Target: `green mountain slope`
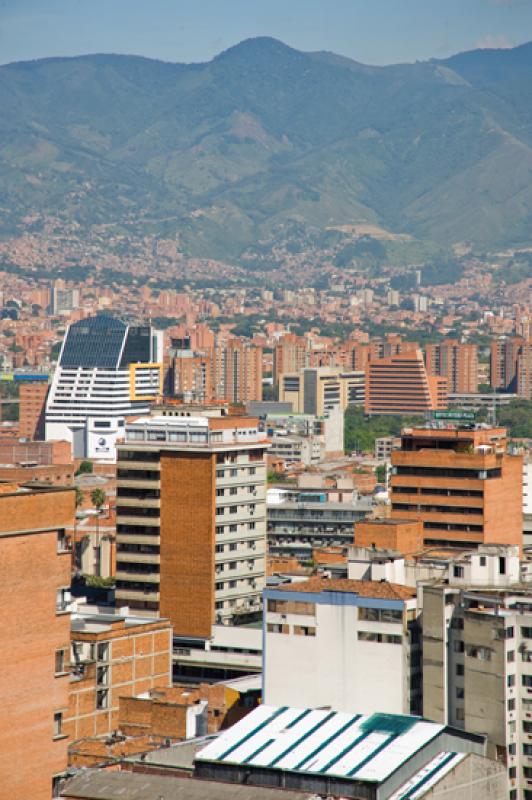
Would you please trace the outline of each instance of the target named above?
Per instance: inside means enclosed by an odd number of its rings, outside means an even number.
[[[127,56],[100,55],[12,64],[0,68],[0,235],[24,230],[24,218],[31,214],[78,222],[82,228],[101,223],[138,234],[155,232],[165,236],[178,235],[186,253],[236,259],[245,249],[304,227],[317,231],[332,226],[368,223],[442,243],[467,240],[484,247],[532,240],[532,44],[506,51],[473,51],[446,60],[386,67],[368,67],[330,53],[300,53],[273,39],[260,38],[245,41],[205,64],[180,65]]]

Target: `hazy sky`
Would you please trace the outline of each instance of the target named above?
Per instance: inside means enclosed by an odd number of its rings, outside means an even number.
[[[532,0],[0,0],[0,63],[50,56],[102,52],[132,53],[172,61],[203,61],[247,37],[269,34],[301,50],[331,50],[366,63],[381,64],[443,56],[475,47],[506,47],[532,40]]]

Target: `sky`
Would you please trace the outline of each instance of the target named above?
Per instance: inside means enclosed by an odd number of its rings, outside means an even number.
[[[532,40],[532,0],[0,0],[0,63],[54,56],[67,56],[98,52],[129,53],[175,62],[194,62],[210,60],[214,55],[248,37],[273,36],[300,50],[329,50],[368,64],[385,64],[445,57],[454,53],[479,47],[510,47]]]

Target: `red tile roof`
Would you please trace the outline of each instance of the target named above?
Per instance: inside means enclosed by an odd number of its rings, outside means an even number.
[[[344,592],[356,594],[362,597],[368,597],[393,600],[407,600],[416,596],[416,590],[413,588],[385,581],[369,581],[345,579],[329,579],[315,576],[305,581],[297,582],[279,587],[283,591],[305,592],[312,593],[331,591],[336,592]]]

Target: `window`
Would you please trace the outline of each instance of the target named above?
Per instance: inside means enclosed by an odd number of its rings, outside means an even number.
[[[464,651],[464,642],[461,640],[455,640],[453,644],[453,645],[454,652],[461,653],[465,652]]]
[[[463,708],[458,708],[457,707],[455,716],[458,721],[463,722],[465,718],[465,713]]]
[[[500,557],[499,560],[499,574],[503,575],[506,574],[506,558],[504,557]]]
[[[512,780],[516,778],[516,773],[517,771],[515,766],[511,767],[510,767],[508,771],[509,778]]]
[[[312,636],[312,637],[316,636],[316,628],[308,626],[300,626],[294,625],[293,631],[295,635],[308,636]]]
[[[403,614],[402,610],[371,608],[361,608],[358,609],[358,619],[360,620],[367,621],[393,623],[402,623],[403,618]]]
[[[230,506],[229,511],[230,514],[236,514],[238,510],[238,507],[236,506]]]
[[[65,672],[65,651],[62,649],[55,651],[55,675],[60,674]]]
[[[522,675],[522,686],[528,688],[532,687],[532,675]]]
[[[456,698],[459,699],[464,699],[464,688],[462,687],[457,687],[456,690]]]
[[[253,521],[252,521],[248,523],[248,529],[251,530],[255,530],[256,526],[256,523]]]
[[[109,667],[105,666],[97,667],[97,677],[96,675],[97,684],[102,685],[107,685],[109,682]]]
[[[61,712],[55,712],[54,715],[54,737],[58,737],[62,735],[62,731],[63,715]]]
[[[225,493],[225,489],[221,488],[217,488],[219,489],[216,489],[216,496],[219,497],[223,497]]]
[[[506,657],[507,662],[511,662],[515,661],[515,651],[511,650],[513,651],[508,651]]]
[[[505,636],[508,640],[508,638],[513,638],[514,636],[514,629],[513,627],[509,627],[505,629]]]
[[[515,711],[516,706],[516,702],[515,698],[510,698],[507,703],[508,712],[512,712]]]
[[[453,568],[453,577],[458,578],[463,578],[464,576],[464,568],[461,566],[456,566],[456,564]]]
[[[236,487],[231,487],[230,490],[230,495],[236,495],[238,492],[238,488]]]
[[[106,689],[102,689],[97,691],[96,696],[96,706],[97,710],[102,710],[108,708],[109,696],[109,691]]]
[[[231,524],[229,527],[229,532],[232,533],[236,533],[238,528],[237,524]]]
[[[237,566],[237,562],[233,561],[235,562],[229,562],[229,570],[236,570]]]
[[[69,541],[65,533],[65,529],[60,529],[57,533],[57,552],[59,553],[64,552],[69,550]]]
[[[56,612],[63,612],[67,610],[68,604],[69,590],[66,588],[59,588],[56,593]]]
[[[515,675],[513,674],[511,674],[507,676],[507,687],[509,687],[510,688],[515,686]]]
[[[275,633],[288,634],[289,632],[289,626],[285,624],[267,623],[267,631],[271,633]]]
[[[216,470],[216,477],[219,478],[223,478],[224,476],[224,470]]]
[[[358,641],[365,641],[389,644],[400,645],[402,642],[402,637],[398,635],[379,633],[364,631],[358,631]]]
[[[109,661],[109,642],[99,642],[97,645],[97,661]]]
[[[463,676],[464,674],[464,665],[462,664],[456,664],[455,671],[456,675],[459,676]]]
[[[236,580],[232,580],[228,582],[228,587],[229,589],[233,589],[237,588],[237,582]]]
[[[532,744],[523,744],[523,755],[528,756],[532,756]]]
[[[468,645],[466,650],[467,656],[477,659],[481,661],[490,661],[492,653],[490,649],[486,647],[482,646],[472,646]]]
[[[480,556],[479,560],[480,564],[480,567],[485,567],[486,565],[487,560],[485,556]]]
[[[513,743],[508,746],[508,754],[511,756],[515,756],[516,754],[516,745],[517,744]]]
[[[532,627],[521,627],[521,636],[525,638],[532,638]]]
[[[231,551],[236,551],[237,549],[237,543],[233,542],[231,544],[230,542],[229,549]]]

